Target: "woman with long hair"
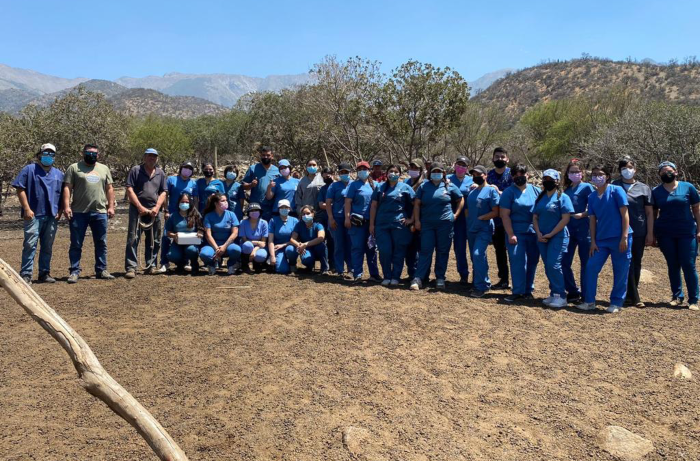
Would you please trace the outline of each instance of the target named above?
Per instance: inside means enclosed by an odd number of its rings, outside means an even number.
[[[412,238],[406,250],[406,256],[405,261],[409,280],[413,280],[417,268],[417,264],[420,250],[420,232],[415,229],[415,223],[408,227],[412,233]],[[421,159],[413,159],[409,161],[408,170],[408,177],[403,181],[408,185],[416,192],[420,186],[426,179],[425,175],[424,164]]]
[[[206,213],[204,211],[210,196],[216,193],[225,194],[225,190],[224,183],[220,180],[214,178],[215,171],[212,162],[206,162],[202,164],[202,170],[204,177],[197,180],[196,183],[198,199],[199,199],[198,206],[201,215],[205,217]]]
[[[368,162],[362,161],[356,165],[357,179],[349,184],[345,192],[345,217],[344,224],[348,231],[351,242],[351,251],[353,279],[354,284],[362,282],[364,260],[366,255],[370,275],[370,281],[381,282],[377,265],[376,245],[370,245],[369,221],[371,200],[376,184],[369,176],[370,167]]]
[[[234,213],[228,210],[228,198],[220,192],[215,192],[208,199],[204,212],[205,245],[200,252],[200,257],[208,269],[209,275],[215,275],[218,264],[225,258],[227,259],[228,275],[234,274],[241,255],[241,247],[234,242],[238,236],[239,222]]]
[[[268,228],[268,222],[261,218],[262,208],[260,204],[256,203],[250,203],[246,211],[247,217],[241,222],[239,232],[239,239],[241,246],[241,266],[244,272],[250,272],[250,267],[249,263],[252,262],[255,272],[260,272],[268,256],[267,250]]]
[[[295,227],[290,240],[291,245],[295,247],[295,250],[287,249],[289,262],[292,267],[296,264],[295,254],[299,256],[302,264],[309,272],[313,271],[316,261],[320,261],[320,269],[322,275],[327,275],[328,271],[328,264],[326,256],[325,237],[325,231],[323,227],[320,223],[314,221],[314,208],[310,205],[303,205],[300,210],[301,219]]]
[[[176,265],[176,273],[184,273],[186,265],[190,264],[192,275],[196,275],[199,271],[199,249],[198,245],[192,244],[181,244],[178,240],[178,234],[196,232],[200,238],[203,236],[203,229],[201,216],[194,205],[194,201],[192,196],[188,191],[183,191],[180,195],[178,202],[178,212],[171,214],[165,225],[166,237],[172,241],[169,247],[168,256],[168,260]]]
[[[239,172],[238,167],[234,164],[230,164],[225,167],[224,172],[224,193],[227,197],[229,204],[229,211],[232,211],[240,221],[243,217],[243,205],[245,197],[245,193],[240,182],[235,181],[239,178]]]

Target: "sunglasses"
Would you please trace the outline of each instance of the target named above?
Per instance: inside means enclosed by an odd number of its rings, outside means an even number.
[[[55,152],[51,151],[44,151],[40,154],[47,156],[55,157]]]

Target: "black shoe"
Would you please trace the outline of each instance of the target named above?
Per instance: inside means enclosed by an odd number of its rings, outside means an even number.
[[[483,298],[486,292],[475,289],[474,289],[470,291],[469,296],[473,298]]]
[[[56,281],[56,279],[52,277],[51,277],[49,273],[44,273],[46,274],[40,274],[38,280],[41,283],[55,283]]]
[[[510,289],[510,286],[507,279],[502,279],[496,284],[491,286],[491,289],[504,290]]]
[[[250,266],[250,255],[243,255],[242,253],[241,258],[241,269],[243,273],[250,274],[252,273]]]
[[[526,295],[520,294],[512,294],[502,299],[506,302],[509,303],[513,303],[526,299]]]
[[[580,303],[582,301],[580,293],[572,293],[567,295],[567,303],[571,303],[576,304]]]
[[[253,269],[256,274],[259,273],[261,273],[263,269],[263,264],[261,263],[253,262]]]

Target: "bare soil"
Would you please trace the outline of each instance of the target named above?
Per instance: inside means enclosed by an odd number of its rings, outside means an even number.
[[[507,292],[492,292],[482,300],[468,299],[451,262],[446,291],[389,289],[372,284],[353,286],[336,278],[266,274],[231,276],[139,276],[133,280],[100,281],[93,278],[92,240],[86,239],[83,279],[76,285],[67,285],[68,228],[62,224],[55,244],[53,274],[61,279],[56,285],[34,284],[34,289],[86,339],[107,371],[155,415],[193,460],[551,460],[616,459],[599,447],[596,436],[606,425],[620,425],[652,441],[656,447],[646,460],[700,460],[700,343],[700,313],[668,307],[669,289],[662,256],[655,248],[648,251],[643,262],[653,277],[640,288],[648,309],[627,308],[617,315],[546,309],[538,301],[512,307],[499,301]],[[4,460],[136,460],[156,458],[134,430],[78,385],[76,374],[64,351],[2,291],[0,295],[0,458]],[[9,208],[0,223],[0,257],[18,268],[23,237],[15,209]],[[126,218],[122,208],[109,235],[109,270],[122,275]],[[693,380],[675,380],[672,375],[675,363],[682,362],[697,375]],[[605,299],[610,289],[611,273],[607,266],[601,278],[599,299]],[[547,286],[540,266],[536,296],[545,297]]]

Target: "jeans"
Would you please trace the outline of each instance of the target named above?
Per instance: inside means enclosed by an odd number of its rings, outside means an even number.
[[[673,298],[683,300],[684,298],[681,277],[681,269],[684,276],[688,293],[688,300],[690,304],[694,304],[698,302],[698,277],[696,269],[696,261],[698,250],[697,240],[693,237],[681,238],[657,236],[659,247],[667,262],[669,278]]]
[[[290,266],[295,264],[298,256],[296,249],[293,245],[288,245],[285,247],[275,252],[275,256],[276,260],[275,265],[275,269],[276,273],[284,274],[288,274],[290,271]],[[290,264],[290,258],[293,263]]]
[[[562,269],[566,291],[570,297],[579,297],[585,291],[586,268],[589,257],[590,243],[591,241],[589,227],[586,219],[585,225],[577,225],[576,227],[568,226],[570,232],[567,250],[562,259]],[[572,268],[572,263],[575,256],[577,246],[580,263],[580,278],[581,288],[577,286],[575,277]]]
[[[161,242],[161,253],[160,257],[161,265],[168,265],[170,261],[169,256],[171,244],[171,238],[167,237],[166,232],[163,232],[163,236]]]
[[[337,273],[342,274],[347,266],[347,270],[350,271],[352,267],[351,247],[351,243],[348,229],[343,226],[343,219],[336,219],[337,229],[330,231],[334,244],[334,250],[332,259]]]
[[[326,257],[326,248],[325,241],[319,244],[308,248],[301,256],[293,245],[289,245],[285,250],[285,255],[290,265],[296,265],[298,257],[300,257],[302,265],[309,269],[313,269],[316,261],[320,261],[321,265],[321,272],[328,270],[328,263]]]
[[[39,275],[49,274],[52,255],[52,247],[54,242],[57,229],[57,219],[53,216],[40,216],[28,221],[24,220],[24,239],[20,275],[23,277],[32,277],[34,260],[38,244],[40,246],[39,261]]]
[[[495,250],[498,272],[498,276],[501,281],[508,281],[509,277],[508,255],[505,242],[506,234],[504,227],[501,225],[495,227],[493,238],[493,245]]]
[[[229,267],[233,266],[236,262],[240,261],[241,251],[241,247],[234,243],[230,243],[222,257],[228,257],[227,266]],[[215,266],[218,262],[214,259],[215,249],[209,245],[205,245],[200,252],[200,257],[206,266]]]
[[[384,280],[400,280],[401,274],[403,270],[406,254],[406,250],[412,238],[412,234],[409,228],[403,225],[399,225],[391,228],[375,228],[375,234],[379,255],[379,259],[383,274]]]
[[[440,222],[428,224],[424,223],[421,229],[421,247],[416,274],[416,277],[425,280],[429,277],[429,273],[434,251],[436,252],[435,261],[435,275],[437,280],[444,280],[448,262],[450,249],[452,245],[453,233],[453,221],[440,221]]]
[[[174,263],[178,268],[182,268],[188,263],[192,265],[193,267],[198,266],[199,250],[198,246],[194,245],[181,245],[173,243],[169,245],[168,260]]]
[[[523,234],[516,234],[517,240],[517,245],[512,245],[508,242],[506,242],[510,264],[510,269],[512,280],[512,293],[519,295],[533,294],[534,288],[534,282],[538,263],[540,255],[536,234],[532,233],[525,233]]]
[[[620,238],[613,238],[595,241],[599,249],[588,260],[586,271],[585,292],[585,297],[584,301],[588,303],[594,303],[596,298],[598,275],[610,255],[613,267],[613,286],[610,298],[611,305],[622,307],[626,294],[629,267],[631,258],[632,234],[628,238],[628,250],[624,253],[619,252]]]
[[[481,291],[488,291],[491,286],[489,275],[489,269],[487,257],[487,249],[492,240],[492,234],[490,228],[489,230],[478,232],[468,232],[468,238],[470,255],[472,263],[473,275],[473,285],[476,290]]]
[[[566,300],[566,291],[562,267],[562,259],[568,246],[569,237],[564,235],[566,230],[562,231],[546,243],[540,242],[537,243],[543,261],[546,276],[549,282],[550,292],[551,296],[558,294],[562,299]]]
[[[258,263],[264,263],[267,259],[268,255],[267,250],[262,248],[258,248],[255,255],[252,259],[253,262]],[[248,241],[241,244],[241,253],[245,255],[251,255],[255,247],[252,242]]]
[[[469,272],[469,268],[467,260],[467,229],[466,218],[463,212],[454,222],[454,244],[453,244],[457,270],[461,279],[468,280]]]
[[[638,286],[641,274],[641,265],[645,247],[646,236],[639,236],[633,234],[630,265],[628,277],[627,291],[626,300],[634,304],[640,303],[640,299],[638,290]]]
[[[353,226],[349,229],[349,233],[351,245],[351,257],[353,274],[354,278],[362,277],[363,273],[363,269],[364,257],[367,256],[367,263],[369,271],[371,277],[379,277],[379,273],[377,263],[376,246],[370,249],[368,245],[369,229],[369,220],[365,220],[365,224],[361,226]]]
[[[70,224],[70,247],[69,251],[70,269],[71,274],[80,274],[81,270],[80,263],[82,253],[82,249],[87,228],[90,227],[93,239],[95,255],[95,272],[98,274],[107,269],[107,237],[108,217],[106,213],[91,212],[79,213],[74,212]]]
[[[135,271],[138,266],[138,247],[141,240],[141,234],[144,233],[146,237],[145,242],[145,255],[144,268],[148,269],[156,266],[156,262],[160,247],[162,235],[162,218],[160,213],[153,218],[155,221],[150,229],[143,230],[139,225],[139,214],[137,208],[133,205],[129,205],[129,217],[127,241],[125,251],[125,271]]]

